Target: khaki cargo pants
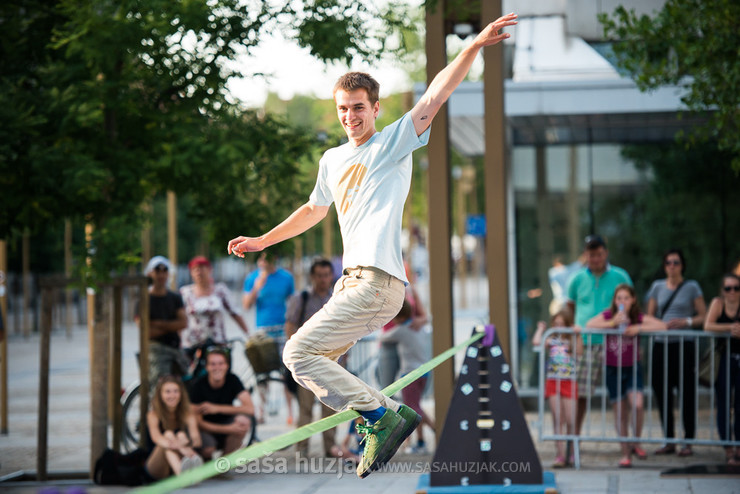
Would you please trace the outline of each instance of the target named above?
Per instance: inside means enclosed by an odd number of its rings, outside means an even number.
[[[338,412],[349,408],[359,411],[374,410],[381,406],[396,411],[399,405],[352,374],[338,363],[337,359],[360,339],[385,325],[400,311],[405,295],[405,287],[403,282],[379,269],[371,267],[359,267],[344,270],[344,274],[335,285],[333,294],[327,304],[309,319],[286,343],[283,354],[284,363],[299,384],[312,391],[321,402]]]

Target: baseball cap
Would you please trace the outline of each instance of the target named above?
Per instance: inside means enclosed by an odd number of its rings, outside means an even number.
[[[592,235],[588,235],[585,239],[585,249],[592,249],[600,247],[606,248],[606,243],[603,238],[599,235],[594,234]]]
[[[170,272],[172,268],[170,261],[164,256],[159,255],[151,258],[148,263],[145,270],[145,274],[148,275],[158,267],[163,266]]]
[[[188,264],[188,268],[191,269],[196,266],[205,265],[203,266],[211,267],[211,263],[210,262],[206,257],[202,256],[197,256],[193,258],[192,258]]]

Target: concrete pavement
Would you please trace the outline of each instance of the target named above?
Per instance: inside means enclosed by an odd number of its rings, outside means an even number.
[[[585,443],[581,451],[583,465],[580,470],[568,469],[556,471],[556,481],[560,493],[622,493],[671,492],[675,494],[702,492],[740,492],[740,478],[661,478],[660,471],[685,465],[704,463],[723,463],[723,453],[719,447],[696,447],[694,456],[687,458],[650,456],[646,461],[635,460],[632,470],[617,469],[618,445],[608,443]],[[52,336],[51,359],[49,442],[49,472],[84,471],[89,469],[89,371],[86,329],[78,327],[68,339],[62,329],[55,330]],[[332,466],[317,456],[320,446],[317,437],[311,444],[314,466],[297,465],[293,449],[273,454],[273,468],[239,473],[233,472],[183,490],[190,493],[203,492],[235,493],[247,491],[251,494],[300,493],[415,493],[420,469],[404,473],[376,473],[363,480],[357,479],[350,469],[339,469],[335,462]],[[0,477],[22,470],[33,471],[36,467],[37,404],[39,340],[35,335],[27,340],[12,335],[9,340],[9,435],[0,437]],[[81,486],[87,493],[127,491],[122,487],[101,488],[86,481],[62,481],[42,483],[5,481],[0,484],[0,490],[7,492],[54,492],[48,489],[72,493],[75,486]],[[135,360],[137,345],[136,328],[128,323],[124,329],[123,354],[123,385],[137,378],[138,372]],[[264,440],[289,430],[284,414],[269,418],[258,430],[259,437]],[[553,442],[535,442],[545,470],[555,459]],[[431,456],[415,456],[399,454],[393,463],[418,465],[431,461]],[[464,336],[470,335],[471,320],[460,320],[456,325]],[[536,414],[527,413],[527,420],[530,426],[537,420]],[[284,467],[276,468],[278,459]]]

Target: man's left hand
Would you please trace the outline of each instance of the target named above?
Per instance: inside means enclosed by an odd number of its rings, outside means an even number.
[[[517,24],[517,15],[513,13],[510,13],[499,18],[495,21],[489,24],[480,32],[476,38],[476,41],[482,46],[488,46],[496,44],[510,37],[510,34],[506,33],[500,33],[499,31],[505,27],[515,25]]]

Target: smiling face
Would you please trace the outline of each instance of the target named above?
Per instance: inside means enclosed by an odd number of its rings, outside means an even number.
[[[206,368],[209,378],[212,383],[219,383],[224,381],[229,368],[228,362],[226,356],[220,353],[209,353],[206,358]]]
[[[162,386],[161,391],[161,397],[162,401],[168,409],[172,410],[176,409],[181,399],[181,393],[180,388],[178,384],[174,382],[167,382]]]
[[[375,121],[379,112],[379,102],[371,104],[366,89],[359,89],[348,91],[339,88],[334,94],[337,110],[338,118],[350,141],[356,146],[363,144],[376,132],[375,127]]]

